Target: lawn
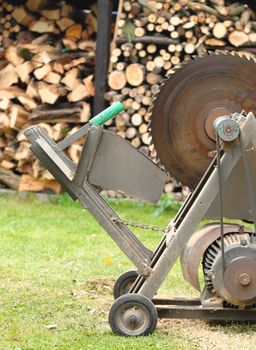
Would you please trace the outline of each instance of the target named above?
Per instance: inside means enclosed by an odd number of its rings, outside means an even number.
[[[0,262],[0,350],[48,350],[110,349],[200,349],[202,342],[202,326],[207,334],[205,349],[212,349],[212,335],[232,339],[239,335],[243,343],[248,336],[247,350],[256,348],[250,346],[252,340],[255,345],[253,329],[248,325],[225,327],[207,325],[201,321],[177,321],[159,322],[157,330],[152,336],[143,338],[130,338],[118,337],[112,334],[107,321],[108,311],[113,301],[112,290],[115,279],[122,273],[134,267],[115,244],[89,214],[66,196],[59,197],[49,202],[42,202],[32,196],[24,199],[17,196],[0,195],[0,219],[1,224],[0,245],[1,249]],[[172,209],[157,216],[155,207],[140,202],[120,200],[116,201],[111,200],[111,204],[123,218],[164,227],[175,213]],[[171,296],[195,295],[193,290],[181,277],[178,262],[160,291]],[[155,247],[163,234],[137,229],[136,234],[151,248]]]

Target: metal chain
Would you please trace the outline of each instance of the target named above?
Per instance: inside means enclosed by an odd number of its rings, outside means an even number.
[[[168,228],[163,228],[151,225],[144,224],[138,223],[131,221],[121,219],[117,218],[112,218],[112,221],[115,223],[123,224],[127,226],[131,226],[144,229],[146,230],[150,230],[160,232],[168,233]]]

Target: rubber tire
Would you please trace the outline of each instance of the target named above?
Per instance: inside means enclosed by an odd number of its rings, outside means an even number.
[[[128,293],[130,291],[124,292],[123,289],[125,288],[125,284],[129,282],[129,280],[132,280],[134,282],[138,276],[138,274],[135,270],[132,270],[128,271],[119,276],[114,285],[113,293],[114,297],[115,300],[120,297],[120,296]]]
[[[153,333],[157,325],[158,318],[158,314],[155,306],[152,301],[145,296],[133,293],[130,293],[123,295],[116,299],[111,308],[109,312],[109,322],[111,329],[115,334],[123,336],[147,336]],[[146,309],[148,314],[149,322],[148,326],[141,333],[137,334],[130,334],[119,328],[117,321],[116,323],[116,318],[120,309],[126,305],[124,304],[133,304],[134,302],[134,307],[141,305],[144,309]]]

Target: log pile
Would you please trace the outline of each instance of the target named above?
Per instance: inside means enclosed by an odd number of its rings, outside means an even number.
[[[146,154],[155,156],[148,130],[148,109],[152,102],[152,97],[158,90],[160,82],[166,75],[172,73],[175,66],[194,55],[204,54],[207,50],[224,49],[245,51],[249,54],[255,52],[256,36],[256,15],[244,2],[236,2],[221,0],[202,0],[198,1],[182,0],[159,1],[133,0],[131,1],[122,1],[119,10],[110,61],[110,69],[108,81],[109,89],[105,96],[108,101],[122,101],[128,110],[115,119],[111,126],[122,136],[130,140],[131,144]],[[166,183],[166,192],[178,192],[179,197],[181,187],[174,182]]]
[[[0,77],[0,186],[14,189],[39,191],[48,189],[57,193],[60,189],[49,173],[43,169],[30,152],[22,131],[29,125],[40,122],[54,140],[59,141],[70,133],[75,131],[90,118],[94,92],[93,76],[95,59],[95,43],[97,27],[97,7],[93,5],[90,13],[85,13],[64,1],[34,0],[5,1],[0,0]],[[256,15],[243,1],[239,2],[224,0],[168,0],[164,1],[138,0],[120,0],[110,59],[109,89],[105,97],[108,102],[122,101],[126,107],[126,111],[121,114],[113,121],[108,122],[109,128],[128,140],[145,154],[155,156],[148,131],[148,109],[152,102],[152,97],[158,90],[161,79],[185,59],[208,50],[223,49],[234,49],[254,53],[256,38]],[[69,155],[76,163],[80,155],[82,144],[78,142],[68,149]],[[183,197],[180,193],[181,187],[172,181],[166,184],[166,192],[176,192],[178,197]]]
[[[0,60],[0,187],[5,186],[12,189],[39,191],[47,189],[58,193],[60,188],[49,173],[42,168],[28,149],[28,144],[23,135],[23,131],[28,125],[41,122],[46,130],[55,141],[59,141],[69,133],[74,132],[80,124],[89,121],[94,93],[93,77],[95,60],[95,42],[97,21],[96,17],[97,9],[93,7],[91,12],[86,14],[81,11],[77,11],[74,7],[64,2],[54,2],[46,0],[31,0],[15,2],[0,1],[0,44],[2,48]],[[76,162],[81,150],[81,144],[75,144],[68,149],[69,156]]]

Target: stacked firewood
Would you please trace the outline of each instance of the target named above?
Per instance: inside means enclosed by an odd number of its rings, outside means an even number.
[[[110,101],[122,101],[127,111],[115,119],[113,126],[120,135],[131,141],[132,145],[139,149],[144,153],[154,155],[153,145],[150,144],[151,138],[148,132],[149,107],[152,103],[152,97],[158,91],[161,80],[168,74],[173,73],[173,68],[194,55],[201,55],[209,50],[224,49],[246,51],[248,55],[253,54],[256,41],[256,15],[245,3],[220,0],[201,0],[195,1],[185,0],[153,1],[140,0],[136,1],[122,1],[117,19],[115,34],[112,51],[108,83],[110,90],[106,95],[106,99]],[[182,188],[173,182],[166,185],[166,191],[178,191]]]
[[[24,129],[31,124],[41,122],[48,133],[55,141],[59,141],[69,133],[76,131],[80,124],[89,121],[94,93],[93,77],[95,61],[95,42],[97,21],[96,16],[97,9],[93,8],[90,13],[85,13],[64,2],[53,2],[46,0],[35,0],[19,1],[19,5],[9,2],[0,0],[0,41],[2,48],[0,63],[0,185],[14,189],[38,191],[48,189],[58,192],[60,188],[48,172],[43,169],[35,159],[29,150],[29,146],[23,134]],[[74,144],[67,151],[72,160],[77,161],[82,145]]]

